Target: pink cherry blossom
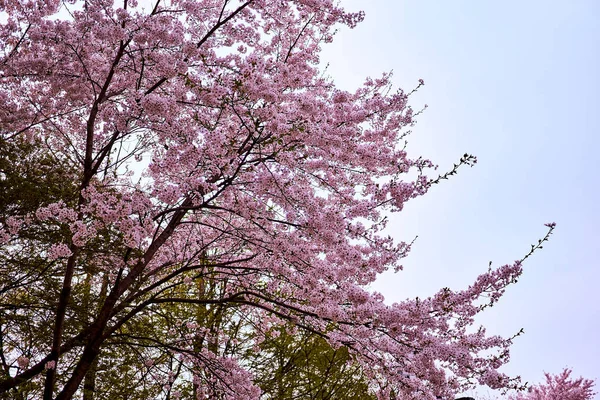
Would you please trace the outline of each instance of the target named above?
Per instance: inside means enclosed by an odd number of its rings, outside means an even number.
[[[545,373],[546,382],[535,386],[531,387],[527,393],[511,396],[509,400],[589,400],[593,399],[596,393],[592,391],[595,384],[592,380],[581,378],[571,378],[571,370],[566,368],[560,374],[554,375]]]
[[[63,243],[59,243],[61,244],[55,244],[50,247],[48,251],[48,256],[47,256],[49,260],[55,260],[61,258],[66,258],[72,255],[71,251],[67,245]]]
[[[24,369],[26,369],[28,366],[30,362],[30,360],[28,357],[24,356],[21,356],[16,359],[19,368]]]

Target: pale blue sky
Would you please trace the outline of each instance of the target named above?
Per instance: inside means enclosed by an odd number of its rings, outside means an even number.
[[[600,379],[600,244],[599,134],[600,122],[600,3],[596,0],[541,1],[391,0],[358,1],[348,0],[341,2],[350,10],[364,9],[367,19],[354,30],[342,29],[334,43],[325,49],[324,60],[330,62],[329,73],[340,87],[352,89],[367,76],[377,77],[381,72],[393,70],[395,84],[411,90],[421,77],[427,83],[411,101],[417,109],[427,102],[429,106],[410,136],[409,151],[414,155],[423,155],[440,165],[441,170],[448,169],[467,151],[480,159],[476,167],[463,169],[455,178],[431,190],[429,194],[408,204],[404,211],[394,217],[391,232],[400,241],[420,235],[402,273],[386,276],[373,286],[392,301],[418,295],[425,296],[444,286],[459,289],[471,283],[478,274],[485,271],[490,260],[497,266],[520,259],[546,230],[543,224],[554,220],[558,225],[549,243],[525,263],[525,274],[516,286],[510,288],[501,302],[480,319],[493,333],[511,335],[523,327],[526,334],[518,339],[513,349],[511,363],[504,370],[534,383],[543,380],[543,371],[558,372],[565,366],[573,367],[575,374]]]

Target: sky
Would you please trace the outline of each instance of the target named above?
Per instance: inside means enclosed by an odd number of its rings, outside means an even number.
[[[599,134],[600,122],[600,2],[594,0],[542,1],[538,0],[518,1],[345,0],[341,3],[351,11],[365,10],[365,21],[353,30],[341,29],[333,43],[324,48],[323,63],[329,63],[328,72],[339,87],[349,90],[357,87],[368,76],[375,77],[393,69],[395,85],[410,92],[422,77],[426,83],[409,101],[416,110],[428,104],[409,138],[408,155],[426,157],[440,166],[440,173],[450,169],[465,152],[478,156],[477,166],[462,168],[457,176],[432,188],[428,194],[407,204],[403,211],[392,216],[389,232],[398,240],[409,241],[419,235],[401,273],[384,275],[372,286],[391,303],[409,297],[430,295],[441,288],[464,289],[486,270],[490,260],[496,267],[522,258],[545,232],[544,222],[556,222],[557,226],[549,242],[524,263],[524,273],[518,284],[511,286],[502,300],[478,319],[491,333],[511,336],[523,327],[526,333],[516,340],[506,372],[533,383],[543,381],[543,372],[559,373],[565,366],[573,368],[573,375],[600,379],[600,262],[600,178]]]

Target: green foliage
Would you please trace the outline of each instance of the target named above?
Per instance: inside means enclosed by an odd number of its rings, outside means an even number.
[[[283,327],[272,332],[271,339],[265,341],[259,345],[260,350],[249,359],[258,378],[257,383],[265,394],[265,399],[336,399],[365,400],[376,399],[369,392],[367,383],[361,374],[360,368],[354,361],[345,347],[341,347],[337,349],[332,348],[326,340],[315,334],[304,331],[298,331],[292,334]]]

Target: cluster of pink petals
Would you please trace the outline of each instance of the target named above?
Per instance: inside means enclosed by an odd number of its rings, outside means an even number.
[[[596,393],[592,390],[595,384],[593,380],[581,378],[571,378],[571,370],[566,368],[560,374],[554,375],[546,373],[545,376],[546,382],[535,386],[531,387],[527,393],[511,396],[509,400],[592,400]]]

